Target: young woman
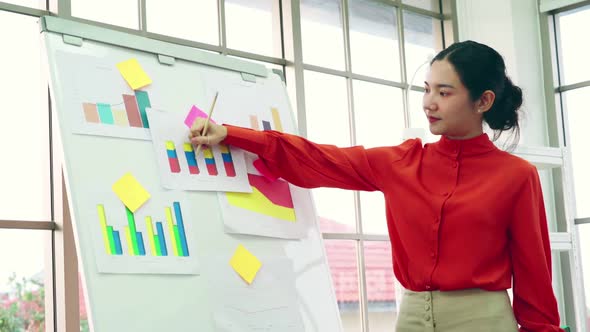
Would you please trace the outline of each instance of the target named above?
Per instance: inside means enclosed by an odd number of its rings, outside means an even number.
[[[398,331],[503,331],[534,331],[561,331],[558,310],[551,282],[551,256],[547,223],[540,182],[536,168],[525,160],[498,149],[483,131],[483,121],[498,134],[509,129],[518,134],[518,110],[522,103],[522,92],[506,75],[504,62],[500,54],[488,46],[471,41],[454,44],[441,52],[432,60],[425,84],[423,109],[430,123],[430,132],[442,136],[437,143],[423,145],[419,139],[409,139],[400,145],[367,149],[360,146],[346,148],[317,144],[300,137],[272,131],[259,131],[226,125],[209,124],[206,136],[201,135],[205,121],[197,121],[191,130],[192,144],[217,144],[221,141],[257,154],[272,172],[295,185],[308,188],[324,187],[383,192],[386,202],[386,210],[395,274],[405,290],[396,327]],[[506,290],[513,287],[513,303],[512,307]]]

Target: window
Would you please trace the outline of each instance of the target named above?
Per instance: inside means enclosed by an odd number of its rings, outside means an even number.
[[[3,91],[0,115],[0,149],[8,162],[3,163],[0,179],[0,200],[10,204],[2,204],[0,211],[0,219],[11,220],[49,220],[50,209],[49,202],[49,181],[47,170],[49,166],[49,136],[47,104],[47,85],[41,72],[41,48],[36,18],[0,11],[0,42],[7,51],[3,53],[0,69],[1,73],[9,73],[10,79],[0,79],[0,91]]]
[[[227,34],[227,46],[230,48],[268,56],[278,57],[282,57],[282,48],[280,30],[279,0],[225,0],[225,7]]]
[[[400,59],[397,20],[397,8],[391,5],[377,1],[357,0],[349,0],[350,30],[351,64],[352,70],[356,73],[379,78],[400,81],[401,77],[400,66],[401,62]]]
[[[104,0],[99,2],[90,0],[71,0],[71,4],[72,16],[81,18],[124,27],[132,29],[138,29],[139,27],[138,5],[136,0]]]
[[[396,290],[396,285],[391,258],[391,244],[387,241],[366,241],[364,244],[364,263],[366,283],[366,289],[369,315],[368,320],[370,331],[383,332],[392,331],[393,322],[397,319]]]
[[[425,72],[423,64],[443,48],[442,14],[439,9],[439,1],[414,1],[410,6],[401,6],[395,1],[361,0],[301,0],[302,45],[305,83],[305,110],[307,137],[313,141],[341,146],[360,145],[367,147],[399,144],[402,140],[404,128],[413,127],[427,129],[428,125],[421,109],[421,93],[413,90],[406,102],[404,86],[414,77],[413,86],[422,86]],[[326,243],[328,258],[336,290],[341,315],[345,330],[354,331],[369,329],[373,331],[389,331],[393,328],[397,312],[396,285],[392,270],[391,253],[385,216],[385,203],[382,193],[345,191],[321,188],[313,191],[317,212]],[[359,255],[364,259],[363,274],[349,273],[346,280],[358,279],[359,287],[350,289],[342,285],[343,265],[353,267]],[[331,256],[336,254],[336,247],[340,247],[339,260],[336,264]],[[367,310],[360,317],[367,317],[366,321],[359,320],[360,310]],[[436,138],[425,136],[428,141]]]
[[[5,50],[0,63],[0,70],[3,74],[0,84],[3,106],[0,110],[0,150],[3,154],[2,172],[0,172],[0,202],[0,221],[12,224],[15,229],[0,228],[0,314],[0,331],[43,330],[45,319],[45,282],[51,283],[50,273],[47,276],[46,253],[51,252],[51,230],[38,230],[18,229],[19,224],[50,220],[49,141],[49,133],[47,103],[47,86],[41,67],[41,48],[37,18],[4,11],[0,11],[0,42]],[[34,5],[31,1],[27,5]]]
[[[2,2],[28,7],[39,9],[45,9],[45,2],[47,1],[41,0],[5,0]]]
[[[0,267],[0,330],[5,331],[44,331],[45,318],[45,283],[47,279],[45,264],[45,252],[50,240],[50,233],[46,231],[14,230],[0,229],[0,248],[2,263]]]
[[[403,0],[403,3],[419,8],[420,8],[433,11],[438,11],[439,9],[439,1],[435,0]]]
[[[405,97],[405,88],[408,83],[421,87],[425,61],[444,46],[443,36],[451,36],[453,31],[442,31],[443,21],[449,22],[449,16],[442,14],[439,1],[327,0],[300,0],[300,11],[286,11],[285,0],[172,0],[168,1],[136,0],[53,0],[75,18],[106,24],[152,38],[181,44],[265,64],[268,68],[294,70],[300,73],[287,79],[288,90],[304,96],[305,103],[298,104],[299,119],[306,119],[298,125],[313,141],[341,146],[360,144],[368,147],[401,143],[404,127],[427,127],[421,109],[420,89],[411,91],[409,101]],[[37,18],[4,11],[0,6],[0,41],[17,52],[3,54],[11,59],[0,64],[4,76],[0,81],[0,91],[7,91],[0,117],[0,147],[16,162],[6,165],[8,171],[0,173],[3,186],[0,191],[3,201],[14,203],[0,207],[0,220],[38,221],[51,219],[51,185],[49,140],[50,134],[47,87],[40,65]],[[316,188],[313,192],[321,229],[324,234],[327,256],[345,331],[390,331],[395,321],[397,309],[395,280],[393,273],[382,194]],[[0,250],[26,252],[31,255],[23,264],[0,257],[5,264],[0,268],[0,278],[14,273],[30,282],[41,280],[49,270],[42,258],[49,250],[50,231],[5,230],[0,222]],[[4,2],[45,10],[46,0],[8,1]],[[88,331],[84,301],[80,305],[81,331]],[[283,25],[293,21],[300,22],[301,30],[292,32]],[[8,284],[0,280],[0,301],[6,297]],[[286,43],[301,59],[286,58]],[[41,289],[32,287],[31,291],[37,295]],[[299,12],[301,17],[284,17]],[[80,288],[80,300],[85,296]],[[303,76],[302,82],[293,80]]]
[[[587,96],[590,91],[590,70],[587,65],[584,49],[579,46],[584,45],[585,39],[579,32],[590,29],[590,6],[586,5],[566,10],[557,10],[549,16],[551,32],[555,37],[554,51],[555,67],[558,74],[555,78],[556,100],[560,101],[558,105],[558,112],[563,120],[563,135],[562,140],[571,154],[571,183],[575,200],[575,210],[573,214],[577,225],[575,230],[580,246],[577,251],[581,254],[581,263],[585,292],[585,320],[588,328],[590,325],[590,200],[590,177],[587,171],[590,166],[590,159],[587,152],[587,144],[590,140],[590,135],[587,130],[587,124],[590,119],[587,109]]]
[[[356,258],[358,254],[357,245],[356,241],[344,240],[328,240],[325,243],[327,257],[332,276],[334,287],[342,321],[345,332],[352,332],[361,330],[359,299],[358,287],[359,283],[358,267]],[[324,220],[321,225],[327,230],[334,226],[341,227],[328,220]]]
[[[304,63],[336,69],[344,70],[344,51],[343,28],[341,12],[342,12],[342,6],[340,0],[302,0],[300,4],[301,8],[301,31],[303,58]]]
[[[368,148],[387,145],[398,145],[402,140],[401,134],[404,127],[403,107],[402,92],[400,88],[357,80],[353,80],[353,84],[356,142]],[[360,192],[360,208],[363,232],[369,234],[387,234],[387,225],[385,217],[385,202],[382,192]]]
[[[218,14],[217,0],[203,0],[199,1],[181,0],[171,0],[169,1],[146,1],[147,30],[150,32],[214,45],[219,45]]]

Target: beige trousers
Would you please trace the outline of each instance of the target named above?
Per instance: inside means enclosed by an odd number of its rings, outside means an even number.
[[[517,325],[510,302],[509,296],[506,291],[487,291],[479,289],[468,289],[464,290],[443,292],[435,291],[416,292],[405,290],[402,298],[400,310],[396,325],[397,332],[513,332],[519,331]]]

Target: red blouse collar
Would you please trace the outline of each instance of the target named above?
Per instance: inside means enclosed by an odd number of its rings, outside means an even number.
[[[450,139],[445,136],[441,136],[440,140],[434,144],[437,150],[444,154],[454,156],[459,154],[466,155],[473,155],[480,154],[495,150],[497,149],[486,133],[480,135],[469,139],[462,140]]]

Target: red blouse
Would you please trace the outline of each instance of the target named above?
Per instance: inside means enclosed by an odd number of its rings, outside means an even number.
[[[395,275],[405,288],[415,291],[439,290],[444,291],[474,288],[489,290],[502,290],[510,288],[513,281],[513,310],[522,331],[561,331],[558,310],[551,283],[551,255],[547,223],[539,178],[535,167],[527,161],[496,148],[486,134],[467,140],[453,140],[443,137],[436,143],[423,146],[419,139],[408,140],[399,146],[370,148],[359,146],[344,148],[313,143],[303,138],[274,131],[259,131],[226,125],[228,135],[224,142],[259,155],[271,171],[294,185],[307,188],[324,187],[383,192],[386,202],[386,211]]]

